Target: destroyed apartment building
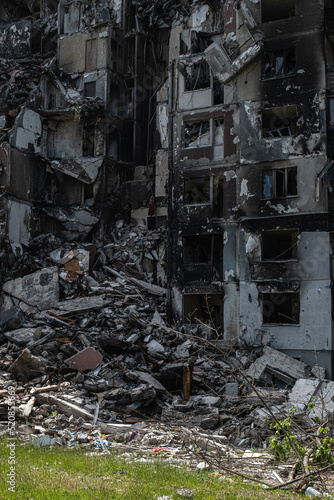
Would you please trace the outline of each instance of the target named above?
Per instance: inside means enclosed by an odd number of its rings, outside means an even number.
[[[193,324],[230,346],[252,349],[269,346],[307,364],[323,366],[329,379],[334,376],[333,337],[333,273],[332,256],[334,217],[334,2],[327,0],[149,0],[105,0],[89,2],[78,0],[4,0],[0,7],[0,226],[2,245],[2,282],[18,277],[15,261],[23,258],[43,234],[64,241],[64,248],[100,249],[112,247],[117,255],[114,273],[122,270],[147,276],[153,285],[166,288],[166,312],[170,324],[185,325],[183,331],[190,331]],[[11,285],[4,284],[2,310],[17,306]],[[120,230],[132,236],[114,241]],[[136,237],[136,252],[126,241]]]

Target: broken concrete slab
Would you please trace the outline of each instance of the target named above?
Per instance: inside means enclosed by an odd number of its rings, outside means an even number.
[[[315,395],[321,386],[321,382],[317,379],[304,379],[306,378],[297,380],[291,391],[289,395],[289,401],[293,404],[297,403],[307,405]]]
[[[2,291],[14,299],[18,299],[20,302],[20,306],[24,311],[31,312],[43,311],[44,310],[53,307],[59,300],[59,292],[58,269],[57,267],[51,267],[49,268],[45,268],[32,274],[6,282],[3,287]]]
[[[154,389],[166,392],[166,388],[151,375],[149,373],[140,371],[136,371],[135,374],[137,374],[138,378],[141,382],[146,383],[154,387]]]
[[[103,364],[103,357],[100,352],[96,350],[89,346],[88,348],[74,355],[70,358],[65,361],[65,362],[70,368],[75,369],[80,371],[93,370],[99,365]]]
[[[93,296],[89,297],[81,297],[56,303],[53,308],[52,308],[47,311],[45,311],[36,317],[41,319],[45,317],[49,312],[58,315],[65,316],[69,316],[72,314],[83,314],[95,310],[101,309],[110,303],[110,299],[107,299],[103,296]]]
[[[319,387],[317,392],[314,397],[313,407],[309,409],[308,414],[313,420],[316,417],[320,419],[320,423],[326,421],[334,415],[334,382],[323,382],[321,383],[317,380]]]
[[[282,378],[285,382],[287,377],[295,381],[306,376],[308,366],[304,363],[267,346],[264,348],[263,355],[254,362],[249,368],[247,374],[250,378],[258,381],[266,369],[273,370],[278,378]]]
[[[32,355],[29,349],[24,349],[17,359],[14,362],[11,366],[9,370],[18,380],[27,381],[35,378],[42,374],[47,373],[47,362],[43,358]]]
[[[30,342],[34,340],[34,336],[36,329],[37,328],[22,328],[17,330],[9,331],[5,332],[4,335],[7,339],[16,344],[20,346],[24,346],[28,344]]]
[[[59,411],[65,414],[65,415],[72,416],[76,418],[82,418],[86,421],[93,421],[93,415],[81,408],[77,405],[69,401],[65,401],[58,397],[49,394],[45,394],[41,393],[36,396],[37,401],[41,404],[55,405]]]

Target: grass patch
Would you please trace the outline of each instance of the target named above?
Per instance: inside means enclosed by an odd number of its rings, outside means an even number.
[[[210,472],[192,471],[167,464],[157,458],[153,463],[148,463],[130,460],[114,454],[109,455],[89,454],[94,449],[70,448],[38,448],[23,444],[16,440],[15,463],[16,486],[15,493],[8,491],[7,475],[10,469],[8,462],[9,450],[6,440],[0,440],[0,498],[6,500],[13,499],[38,500],[105,500],[109,499],[126,500],[154,500],[165,495],[177,500],[182,498],[177,493],[178,489],[185,488],[194,491],[193,500],[235,499],[256,500],[292,499],[297,497],[286,492],[272,492],[237,479],[222,481],[217,474]]]

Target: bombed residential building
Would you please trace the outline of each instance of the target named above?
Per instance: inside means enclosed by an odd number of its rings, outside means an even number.
[[[15,255],[24,254],[31,240],[47,232],[70,242],[95,243],[112,241],[111,232],[120,220],[137,231],[159,231],[165,244],[141,251],[140,270],[149,271],[155,284],[169,287],[167,304],[170,321],[199,328],[229,345],[251,349],[268,345],[312,366],[318,364],[325,368],[328,377],[333,377],[332,232],[334,214],[333,177],[334,129],[334,3],[328,0],[169,0],[105,0],[98,2],[43,0],[13,2],[4,0],[0,8],[0,187],[0,229],[2,241],[9,241]]]
[[[332,376],[332,289],[331,238],[333,210],[332,191],[332,108],[333,34],[331,22],[334,11],[332,3],[316,2],[258,0],[236,2],[235,1],[195,3],[186,25],[175,22],[171,30],[169,87],[170,171],[169,198],[170,247],[173,255],[170,261],[171,306],[182,321],[192,324],[198,320],[207,325],[208,321],[227,343],[239,343],[250,348],[269,345],[312,365],[318,362],[326,368],[328,376]]]

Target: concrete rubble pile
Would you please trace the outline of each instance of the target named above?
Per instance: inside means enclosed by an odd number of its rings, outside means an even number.
[[[273,413],[280,418],[294,406],[307,431],[315,425],[315,417],[326,421],[334,412],[333,402],[334,382],[325,381],[324,369],[316,367],[311,370],[307,365],[269,347],[251,351],[244,348],[232,352],[204,325],[171,327],[166,324],[166,288],[150,283],[157,277],[144,271],[142,260],[148,256],[160,258],[160,244],[165,230],[144,231],[128,227],[119,221],[111,243],[101,246],[65,242],[50,235],[43,235],[34,239],[20,258],[8,253],[7,274],[2,290],[0,366],[0,409],[3,433],[8,405],[8,388],[15,385],[17,396],[16,406],[19,435],[32,434],[37,445],[89,443],[102,446],[100,432],[108,435],[107,442],[132,442],[134,436],[144,444],[166,445],[164,432],[158,439],[154,430],[159,422],[191,429],[238,448],[267,447],[271,432],[268,423]],[[312,409],[308,408],[309,401],[314,401]]]

